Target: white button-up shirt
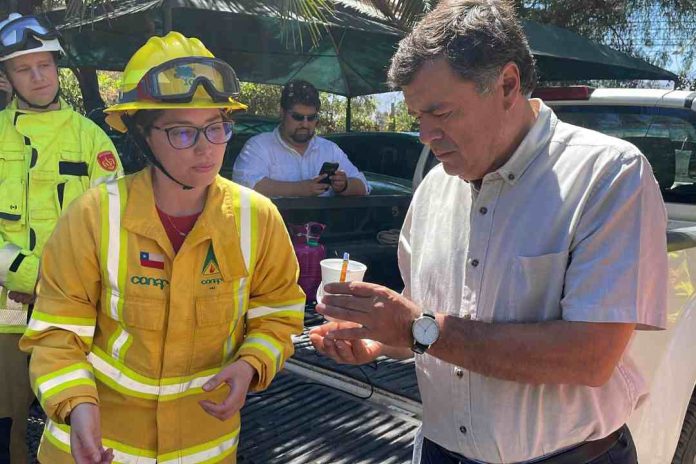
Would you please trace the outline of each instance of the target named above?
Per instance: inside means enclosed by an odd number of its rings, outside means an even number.
[[[246,142],[234,164],[233,171],[233,180],[242,185],[252,188],[265,177],[275,181],[296,182],[310,179],[319,175],[323,162],[333,162],[339,164],[339,170],[345,171],[348,179],[357,178],[365,185],[366,191],[370,193],[370,188],[365,177],[350,161],[345,153],[333,142],[315,135],[310,141],[305,152],[301,154],[283,140],[277,127],[274,131],[257,135],[251,138]],[[330,189],[321,196],[329,196],[335,193]]]
[[[440,165],[433,169],[417,190],[402,231],[399,250],[399,261],[407,296],[425,310],[495,323],[565,320],[570,321],[636,323],[640,329],[665,327],[667,273],[666,211],[649,163],[636,147],[626,142],[561,122],[548,107],[536,99],[531,102],[538,111],[537,121],[505,166],[485,176],[478,193],[470,183],[446,174]],[[447,449],[486,463],[518,462],[537,458],[583,441],[603,438],[623,425],[647,393],[644,380],[629,357],[625,354],[608,382],[600,387],[555,384],[535,385],[502,380],[465,370],[426,354],[416,356],[417,374],[423,405],[423,435]]]

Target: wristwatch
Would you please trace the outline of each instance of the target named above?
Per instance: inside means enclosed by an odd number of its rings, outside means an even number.
[[[415,353],[422,354],[433,344],[439,339],[439,327],[433,314],[423,313],[422,315],[413,321],[411,328],[413,339],[413,343],[411,350]]]

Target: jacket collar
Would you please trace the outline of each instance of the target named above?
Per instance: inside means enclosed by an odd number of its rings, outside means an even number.
[[[218,175],[209,187],[204,208],[194,227],[189,233],[179,253],[186,252],[187,248],[196,246],[207,240],[211,241],[223,279],[228,280],[246,276],[247,274],[241,249],[234,210],[233,193],[230,188],[223,188],[226,181]],[[133,175],[123,219],[123,227],[132,232],[155,240],[162,250],[173,260],[175,259],[174,250],[157,213],[152,182],[151,168],[147,168]]]

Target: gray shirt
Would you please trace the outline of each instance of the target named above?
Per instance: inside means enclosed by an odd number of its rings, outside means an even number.
[[[558,121],[552,110],[536,99],[531,103],[539,112],[535,124],[505,166],[485,176],[478,192],[467,182],[446,174],[440,165],[432,170],[417,190],[402,230],[398,257],[407,296],[425,310],[495,323],[565,320],[570,321],[638,323],[638,329],[663,328],[665,324],[667,276],[666,213],[659,189],[646,158],[632,144]],[[645,382],[630,358],[625,354],[608,382],[600,387],[555,384],[531,385],[483,376],[427,355],[416,356],[417,374],[423,405],[423,432],[426,437],[450,450],[479,461],[497,463],[531,460],[583,441],[599,439],[619,428],[647,394]]]

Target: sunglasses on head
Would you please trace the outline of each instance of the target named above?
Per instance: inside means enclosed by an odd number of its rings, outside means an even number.
[[[319,116],[319,114],[318,113],[314,113],[309,115],[305,115],[295,112],[291,112],[290,115],[292,119],[298,122],[301,122],[305,120],[309,122],[313,122],[317,120]]]

